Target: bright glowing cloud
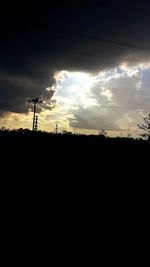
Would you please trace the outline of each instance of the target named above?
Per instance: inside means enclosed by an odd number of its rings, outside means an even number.
[[[139,108],[149,107],[149,99],[143,97],[143,91],[146,90],[144,94],[148,95],[149,88],[146,88],[147,80],[150,79],[150,64],[140,64],[132,67],[124,63],[124,64],[112,69],[100,72],[94,75],[86,73],[63,71],[57,72],[55,76],[56,81],[55,88],[56,93],[54,97],[57,102],[57,111],[54,109],[54,115],[58,114],[57,118],[58,120],[60,115],[60,123],[62,114],[68,115],[69,124],[68,125],[77,129],[97,130],[101,128],[106,128],[106,130],[117,131],[127,128],[132,125],[134,129],[139,117],[141,119],[140,110]]]
[[[140,64],[133,66],[124,63],[119,66],[111,69],[94,74],[90,73],[63,71],[56,72],[55,77],[56,83],[51,87],[46,88],[46,91],[52,96],[49,101],[47,100],[43,101],[39,119],[39,126],[41,130],[54,131],[55,124],[59,123],[59,131],[67,130],[75,132],[94,133],[98,132],[100,128],[105,128],[110,136],[121,132],[125,134],[129,128],[133,135],[137,136],[137,125],[148,112],[150,108],[150,90],[149,86],[150,82],[150,64]],[[31,106],[29,112],[29,113],[25,115],[21,114],[9,113],[2,117],[0,123],[1,128],[5,124],[7,127],[16,128],[24,127],[32,129],[32,117]]]

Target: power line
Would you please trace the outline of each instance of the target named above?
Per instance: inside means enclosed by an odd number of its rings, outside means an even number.
[[[99,41],[101,42],[115,45],[128,47],[141,50],[150,51],[150,47],[145,46],[141,45],[134,44],[126,42],[118,41],[111,39],[104,38],[93,35],[90,35],[82,33],[76,33],[78,32],[74,33],[69,31],[60,31],[62,32],[58,32],[60,33],[71,36],[76,37],[87,39]]]
[[[74,61],[74,57],[77,61],[78,60],[77,56],[80,56],[79,61],[80,59],[80,64],[81,62],[81,56],[83,56],[87,58],[88,57],[98,63],[105,64],[105,65],[109,64],[115,66],[113,65],[118,65],[124,62],[130,63],[134,63],[143,64],[150,63],[150,59],[146,58],[146,62],[143,58],[143,60],[136,60],[123,57],[111,57],[112,60],[107,59],[106,56],[100,55],[101,56],[97,55],[90,54],[86,52],[81,52],[73,51],[73,53],[72,54],[58,55],[57,53],[57,55],[60,59],[62,56],[63,60],[65,56],[65,58],[73,59]],[[56,68],[55,62],[51,62],[51,66],[55,66]]]
[[[114,65],[118,65],[122,63],[123,62],[133,63],[137,63],[141,64],[146,63],[145,60],[138,60],[130,59],[123,57],[122,59],[120,56],[120,58],[116,56],[116,59],[115,57],[111,57],[112,60],[110,61],[106,56],[100,55],[92,55],[86,52],[74,51],[73,52],[71,55],[67,54],[65,54],[65,58],[74,59],[77,55],[86,57],[93,58],[94,62],[95,60],[99,62],[100,59],[101,61],[100,63],[107,65],[108,64]],[[91,35],[89,35],[81,33],[75,33],[68,31],[58,31],[57,29],[57,34],[70,36],[77,37],[81,38],[94,40],[98,41],[112,44],[122,46],[129,47],[141,50],[150,51],[150,47],[139,45],[133,44],[126,42],[117,41],[109,39],[99,37]],[[62,57],[62,55],[57,54],[58,57]],[[52,63],[50,64],[55,66],[55,63],[50,62]],[[148,58],[146,58],[147,63],[149,63],[148,60]],[[80,58],[80,63],[81,61],[81,56]],[[75,59],[78,60],[78,58]],[[67,52],[68,54],[68,51]],[[63,57],[64,59],[64,56]]]
[[[97,106],[93,106],[92,109],[99,109],[97,108],[104,109],[119,110],[150,110],[150,107],[141,107],[127,106],[108,106],[101,105]],[[67,106],[75,107],[73,106],[77,107],[76,103],[74,106],[71,104],[69,105],[68,103]],[[64,103],[59,103],[60,105],[64,105]]]
[[[107,109],[113,109],[111,110],[116,109],[120,110],[118,109],[125,110],[123,109],[132,110],[150,110],[150,107],[144,108],[146,107],[140,107],[126,106],[113,106],[115,107],[111,106],[113,107],[109,106],[100,106],[100,108]]]

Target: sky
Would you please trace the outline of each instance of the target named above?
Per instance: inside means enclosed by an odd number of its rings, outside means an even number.
[[[148,0],[136,2],[132,1],[90,0],[82,1],[74,0],[41,1],[37,3],[32,1],[12,1],[13,3],[6,2],[1,6],[0,14],[0,127],[17,128],[32,128],[32,105],[27,101],[34,97],[39,97],[43,102],[38,106],[39,124],[39,129],[53,132],[57,122],[59,131],[67,130],[77,133],[97,133],[103,127],[110,136],[126,135],[130,132],[134,136],[138,136],[139,132],[137,125],[150,110],[150,30],[150,4]]]

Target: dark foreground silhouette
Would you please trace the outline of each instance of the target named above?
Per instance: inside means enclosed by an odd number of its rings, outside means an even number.
[[[132,198],[137,202],[138,197],[143,200],[147,194],[145,189],[149,189],[149,174],[146,173],[149,168],[149,162],[150,142],[141,139],[137,140],[126,138],[106,138],[103,136],[90,136],[67,134],[53,134],[42,132],[33,132],[28,130],[6,131],[0,131],[1,177],[1,182],[5,184],[5,192],[11,196],[10,202],[17,194],[16,201],[18,204],[23,197],[25,204],[30,198],[32,202],[36,203],[39,198],[38,208],[44,202],[41,209],[47,209],[45,213],[49,214],[50,207],[55,207],[56,213],[62,204],[64,208],[69,204],[69,212],[71,211],[74,203],[79,203],[82,213],[86,207],[81,206],[82,201],[89,208],[96,209],[97,217],[101,212],[101,207],[111,206],[112,203],[114,209],[115,205],[114,202],[120,205],[119,212],[122,210],[122,205],[121,198],[125,204]]]
[[[146,146],[150,143],[149,140],[143,140],[142,138],[136,139],[131,138],[119,137],[114,138],[106,137],[103,135],[87,135],[73,134],[69,132],[62,134],[61,133],[57,134],[45,132],[37,131],[39,132],[34,132],[27,129],[19,129],[17,130],[12,131],[6,130],[0,130],[0,141],[1,145],[5,146],[12,145],[23,145],[21,146],[28,145],[37,146],[48,145],[46,146],[71,145],[77,148],[76,146],[89,145],[97,146],[102,145],[131,145],[139,146],[141,145]]]
[[[55,134],[44,132],[34,132],[27,130],[20,129],[16,131],[0,130],[0,142],[1,166],[6,165],[5,170],[9,170],[9,166],[12,164],[11,171],[18,173],[21,178],[24,172],[29,179],[31,172],[34,179],[41,171],[40,179],[44,179],[47,177],[53,178],[58,176],[60,180],[64,180],[64,177],[68,174],[71,179],[74,175],[78,180],[80,176],[87,177],[87,172],[91,179],[100,178],[102,182],[107,176],[110,179],[117,176],[121,178],[125,175],[126,179],[132,177],[136,177],[136,172],[141,172],[141,179],[143,179],[143,172],[148,170],[147,169],[149,162],[150,142],[142,139],[122,138],[108,138],[102,135],[75,135],[70,133],[62,134]],[[61,175],[57,175],[59,171],[61,171]],[[133,174],[130,173],[132,169]]]
[[[58,157],[59,156],[64,154],[67,152],[72,153],[76,152],[80,157],[80,152],[90,156],[91,156],[90,150],[96,155],[96,154],[102,157],[102,154],[108,152],[112,154],[120,150],[121,154],[126,151],[134,152],[138,151],[142,148],[143,149],[149,148],[150,144],[149,140],[126,138],[110,138],[103,135],[88,135],[90,136],[82,135],[75,135],[71,133],[60,134],[56,134],[44,132],[33,132],[29,130],[25,129],[26,130],[20,129],[15,131],[3,130],[0,131],[0,145],[2,149],[8,152],[13,152],[18,151],[24,153],[28,151],[29,155],[35,152],[43,152],[44,154],[48,153],[49,157],[56,153]]]

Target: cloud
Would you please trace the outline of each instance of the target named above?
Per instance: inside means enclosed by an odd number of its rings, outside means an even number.
[[[138,65],[133,67],[129,67],[125,65],[121,65],[121,66],[94,74],[75,72],[70,72],[64,71],[58,72],[55,76],[56,82],[52,89],[47,87],[48,99],[41,105],[40,124],[40,129],[53,130],[56,122],[58,123],[60,131],[65,129],[73,132],[75,129],[80,132],[86,130],[87,132],[95,130],[97,132],[102,128],[106,129],[109,133],[124,131],[129,128],[135,131],[137,130],[137,125],[148,111],[150,98],[149,95],[149,87],[144,85],[149,81],[148,76],[149,78],[150,67]],[[16,124],[19,125],[20,121],[20,117],[16,117],[11,113],[7,117],[8,123],[17,120],[14,118],[19,118]],[[32,120],[32,116],[30,113],[30,117],[26,117],[22,123],[30,126]],[[22,84],[22,80],[17,82]]]
[[[95,75],[80,73],[79,77],[77,72],[61,72],[57,75],[58,79],[58,85],[56,77],[56,92],[55,96],[58,106],[58,110],[62,112],[62,114],[71,114],[67,119],[70,127],[74,128],[92,130],[96,130],[104,128],[108,131],[119,131],[130,126],[134,127],[137,125],[138,119],[142,119],[141,111],[149,108],[149,97],[148,99],[149,88],[147,92],[145,91],[147,97],[144,97],[143,92],[143,87],[147,81],[147,72],[150,71],[149,64],[147,67],[139,65],[133,67],[129,67],[125,65],[121,65],[120,67],[112,69],[108,71],[103,71]],[[59,114],[54,110],[54,114]],[[60,120],[61,122],[61,115]]]
[[[50,101],[54,93],[54,92],[50,87],[50,90],[43,90],[43,80],[37,77],[38,78],[30,78],[26,77],[5,75],[1,75],[0,78],[0,109],[1,113],[8,111],[20,113],[27,113],[29,108],[32,105],[29,105],[28,100],[32,98],[34,96],[38,96],[41,100],[45,100],[48,102],[42,104],[41,107],[42,109],[42,105],[45,109],[47,107],[48,103],[51,104]],[[40,108],[39,111],[41,110]]]
[[[82,72],[87,72],[95,75],[98,71],[111,69],[119,65],[123,62],[130,62],[131,66],[138,61],[146,62],[150,60],[149,51],[142,49],[138,49],[129,45],[130,43],[139,46],[150,46],[150,40],[149,31],[150,25],[149,14],[150,6],[149,1],[144,0],[140,3],[135,4],[127,0],[122,2],[118,1],[98,1],[94,0],[78,1],[56,1],[45,1],[39,4],[31,1],[29,6],[27,2],[21,3],[15,1],[9,4],[9,10],[6,4],[1,8],[0,15],[0,24],[4,26],[1,28],[0,57],[1,58],[0,65],[0,108],[1,112],[5,111],[26,112],[26,99],[36,95],[47,101],[49,96],[45,89],[56,83],[54,77],[56,72],[63,70]],[[103,91],[103,98],[111,91]],[[125,45],[119,45],[119,41],[127,44]],[[103,43],[102,39],[109,40]],[[96,40],[95,36],[99,38],[102,40]],[[124,92],[121,88],[120,94]],[[114,91],[118,89],[114,86]],[[76,90],[75,86],[72,90]],[[115,94],[119,95],[119,92]]]
[[[96,110],[85,108],[87,109],[79,108],[74,114],[74,119],[70,119],[70,126],[74,128],[84,129],[91,130],[99,130],[102,128],[109,130],[107,131],[115,130],[119,130],[119,128],[117,124],[115,123],[116,121],[116,114],[111,115],[113,114],[110,112],[102,112],[98,107]]]

